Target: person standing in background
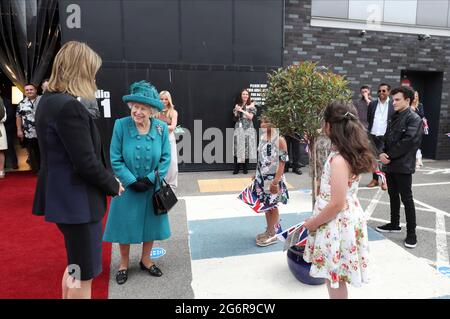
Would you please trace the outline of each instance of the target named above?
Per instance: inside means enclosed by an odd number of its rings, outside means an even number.
[[[359,119],[360,121],[363,125],[366,130],[368,129],[369,124],[367,120],[368,107],[371,101],[370,92],[370,87],[366,85],[362,86],[361,85],[360,92],[361,96],[358,100],[354,101],[354,105],[357,110]]]
[[[234,169],[233,174],[238,174],[240,162],[243,164],[243,173],[248,174],[248,168],[249,160],[256,158],[256,148],[257,150],[256,133],[253,123],[253,118],[257,111],[255,105],[251,99],[249,91],[247,89],[243,89],[240,93],[236,104],[233,110],[234,118],[236,122],[235,126],[233,139],[234,143],[233,151],[234,161]]]
[[[15,148],[15,138],[17,133],[16,120],[16,108],[7,98],[3,98],[3,104],[6,110],[6,120],[4,123],[6,134],[8,148],[5,153],[5,168],[19,169],[17,156]]]
[[[285,163],[284,172],[288,172],[290,167],[292,168],[292,172],[298,175],[302,175],[301,167],[304,166],[300,161],[300,146],[301,148],[300,142],[297,138],[287,135],[284,136],[287,144],[288,156],[289,160]]]
[[[419,95],[418,91],[415,91],[414,96],[414,100],[411,105],[412,110],[418,114],[421,118],[423,122],[427,121],[425,117],[424,108],[423,104],[420,101]],[[420,148],[417,150],[416,157],[416,168],[419,168],[423,166],[421,149]],[[427,134],[427,133],[428,132],[424,133]]]
[[[160,99],[164,105],[164,109],[156,115],[156,119],[157,118],[163,121],[168,125],[169,133],[169,139],[171,150],[171,160],[170,164],[165,180],[172,188],[176,188],[178,185],[178,166],[177,145],[175,136],[174,131],[177,126],[178,118],[178,112],[176,111],[172,101],[171,95],[169,91],[160,91]]]
[[[5,151],[8,147],[7,140],[6,131],[4,126],[4,122],[6,121],[7,116],[6,109],[4,105],[3,101],[0,97],[0,179],[4,178],[5,176],[5,170],[4,172],[5,164]]]
[[[389,120],[395,112],[394,107],[390,98],[389,99],[391,86],[385,83],[381,83],[378,88],[378,99],[371,102],[368,107],[367,118],[369,136],[377,158],[384,147],[384,138]],[[374,167],[373,177],[371,182],[366,187],[374,187],[379,185],[378,176],[375,172],[378,168]],[[385,185],[381,185],[383,189],[387,187]]]
[[[27,162],[30,166],[33,172],[38,173],[40,166],[40,157],[39,146],[36,132],[35,115],[41,96],[37,96],[37,89],[35,85],[30,83],[24,86],[26,98],[20,102],[17,108],[16,113],[17,136],[19,139],[27,149],[28,153],[28,158]]]

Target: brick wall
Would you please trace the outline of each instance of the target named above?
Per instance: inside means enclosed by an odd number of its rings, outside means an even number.
[[[346,76],[356,97],[361,85],[369,85],[372,89],[372,95],[376,96],[376,90],[379,82],[385,82],[394,87],[399,85],[401,70],[410,69],[421,71],[440,71],[444,74],[436,159],[450,159],[450,139],[443,134],[450,132],[449,101],[450,83],[449,79],[450,63],[450,37],[442,37],[434,36],[430,39],[425,41],[418,41],[417,35],[368,31],[364,37],[359,37],[359,30],[327,28],[310,26],[311,12],[311,0],[285,0],[285,43],[283,64],[288,65],[304,60],[318,61],[320,65],[327,66],[336,73]]]

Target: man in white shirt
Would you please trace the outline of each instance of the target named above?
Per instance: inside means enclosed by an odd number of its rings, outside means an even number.
[[[389,98],[391,86],[385,83],[381,83],[378,88],[378,99],[371,102],[368,107],[367,119],[368,123],[368,133],[376,152],[377,158],[384,146],[384,136],[386,132],[388,121],[395,112],[391,99]],[[377,174],[373,173],[373,180],[366,186],[371,187],[379,186]]]

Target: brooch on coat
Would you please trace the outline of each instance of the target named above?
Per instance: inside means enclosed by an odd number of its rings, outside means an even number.
[[[162,134],[163,128],[162,127],[159,123],[156,127],[156,128],[158,132],[158,134],[162,136]]]

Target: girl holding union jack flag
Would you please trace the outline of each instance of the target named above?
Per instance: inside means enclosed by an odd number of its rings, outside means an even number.
[[[278,130],[274,128],[265,116],[261,116],[261,126],[262,132],[260,142],[258,149],[258,160],[255,178],[250,188],[257,207],[253,208],[256,212],[264,212],[266,217],[267,225],[266,231],[256,236],[256,245],[263,247],[276,243],[277,241],[275,234],[282,230],[279,221],[279,215],[278,206],[280,202],[286,204],[289,197],[284,175],[284,168],[285,164],[288,159],[286,142],[284,138],[278,134]]]
[[[325,124],[324,131],[329,136],[332,143],[332,150],[324,165],[321,179],[320,192],[317,197],[312,217],[305,221],[304,226],[309,232],[303,257],[306,262],[311,263],[310,275],[314,278],[326,278],[330,298],[347,298],[347,283],[357,286],[368,281],[367,271],[368,257],[368,241],[366,220],[362,209],[357,197],[357,191],[361,173],[370,172],[374,160],[365,129],[358,119],[353,105],[346,103],[334,102],[327,107],[324,113]]]

